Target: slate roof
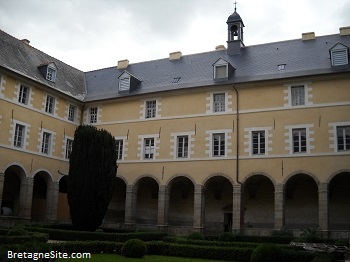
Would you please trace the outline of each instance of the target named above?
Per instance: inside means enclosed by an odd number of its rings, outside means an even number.
[[[0,30],[0,67],[10,70],[30,79],[38,82],[48,87],[59,91],[81,101],[85,98],[86,92],[84,72],[81,71],[64,63],[57,59],[52,57],[37,49]],[[39,70],[40,66],[49,64],[50,63],[54,63],[57,68],[56,80],[55,83],[48,81]]]
[[[349,47],[350,45],[350,35],[344,36],[336,35],[320,36],[313,40],[303,41],[299,39],[243,47],[240,54],[230,56],[223,50],[183,56],[180,60],[175,60],[163,59],[132,64],[125,69],[118,69],[115,67],[97,70],[85,73],[87,88],[87,96],[85,101],[90,101],[150,93],[154,92],[196,87],[218,85],[213,79],[213,63],[221,58],[227,61],[236,69],[230,79],[222,84],[270,80],[321,74],[330,74],[336,72],[343,71],[350,72],[350,65],[336,68],[331,66],[329,49],[339,42]],[[118,78],[125,70],[141,80],[139,87],[134,91],[129,94],[118,94]],[[286,64],[284,71],[278,71],[278,64]],[[182,78],[175,84],[171,81],[176,77]]]

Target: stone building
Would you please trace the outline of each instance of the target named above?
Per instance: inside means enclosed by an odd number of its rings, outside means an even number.
[[[0,204],[13,212],[10,216],[1,216],[2,221],[26,221],[69,222],[69,211],[66,198],[69,160],[75,128],[82,123],[109,130],[116,138],[119,167],[115,183],[116,189],[104,222],[105,226],[156,228],[178,233],[197,231],[209,234],[232,230],[240,230],[246,234],[268,234],[272,230],[284,228],[293,229],[318,227],[333,237],[350,237],[350,70],[349,61],[350,27],[342,27],[337,34],[316,37],[314,33],[305,33],[298,39],[251,46],[244,46],[244,22],[236,11],[226,21],[228,32],[226,46],[221,45],[205,53],[184,55],[180,52],[170,53],[168,58],[131,64],[128,60],[120,60],[116,66],[88,72],[83,72],[32,47],[27,39],[19,40],[0,30]]]

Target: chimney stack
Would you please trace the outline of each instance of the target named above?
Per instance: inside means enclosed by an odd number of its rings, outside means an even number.
[[[310,40],[314,40],[315,38],[315,33],[313,32],[308,32],[306,33],[302,33],[302,40],[305,41]]]
[[[182,53],[179,51],[175,52],[169,53],[169,60],[180,60],[182,56]]]
[[[346,26],[348,27],[343,27],[339,28],[340,36],[350,35],[350,26]]]
[[[125,69],[127,68],[129,64],[129,60],[127,59],[123,60],[118,61],[117,69]]]
[[[226,50],[226,47],[223,45],[219,45],[215,47],[216,52],[217,51],[221,51]]]
[[[30,41],[27,39],[22,39],[21,42],[25,44],[29,45]]]

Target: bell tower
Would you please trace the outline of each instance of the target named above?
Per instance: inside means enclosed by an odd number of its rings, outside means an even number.
[[[235,2],[234,13],[229,16],[227,20],[228,30],[227,51],[228,55],[232,55],[239,54],[241,50],[242,47],[244,47],[243,38],[243,29],[244,25],[243,21],[240,16],[236,11],[236,6],[237,2]]]

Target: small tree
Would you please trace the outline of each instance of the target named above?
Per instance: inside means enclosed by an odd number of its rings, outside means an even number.
[[[70,157],[70,163],[68,181],[68,193],[67,195],[73,227],[80,230],[94,231],[101,225],[108,208],[113,192],[113,188],[116,171],[116,146],[114,137],[110,133],[105,130],[98,130],[94,126],[79,126],[75,132],[72,150]]]

